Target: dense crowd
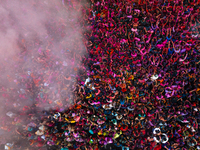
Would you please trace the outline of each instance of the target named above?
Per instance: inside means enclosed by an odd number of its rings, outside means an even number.
[[[46,111],[36,119],[32,118],[33,122],[26,125],[23,129],[17,128],[16,131],[20,134],[27,136],[33,147],[39,147],[48,146],[50,150],[57,149],[65,150],[72,149],[82,149],[80,150],[98,149],[133,150],[131,149],[157,150],[161,149],[172,150],[177,150],[200,149],[200,110],[199,106],[200,96],[200,80],[199,76],[200,52],[200,44],[199,37],[200,23],[199,1],[191,0],[179,0],[171,1],[166,0],[144,1],[142,0],[137,3],[131,1],[106,0],[99,2],[92,1],[89,9],[82,10],[86,16],[81,23],[92,29],[85,33],[88,57],[83,57],[82,64],[86,67],[79,72],[77,76],[70,76],[70,73],[63,69],[68,76],[61,80],[59,69],[55,75],[60,79],[55,79],[55,82],[59,82],[63,88],[74,77],[73,84],[69,84],[69,88],[74,94],[69,98],[74,99],[75,104],[67,110],[61,109]],[[40,87],[40,94],[38,102],[49,100],[44,94],[48,95],[44,87]],[[50,97],[62,96],[65,92],[52,89],[52,94]],[[42,80],[35,76],[31,76],[35,80]],[[57,104],[64,105],[57,101]]]

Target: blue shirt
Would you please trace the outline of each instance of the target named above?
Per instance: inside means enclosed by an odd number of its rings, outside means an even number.
[[[172,48],[172,51],[169,47],[168,51],[168,55],[169,55],[173,54],[174,50],[174,48]]]
[[[104,113],[107,115],[111,114],[111,111],[109,110],[104,110]]]
[[[124,105],[125,102],[126,101],[121,99],[120,102],[121,105]]]
[[[61,150],[70,150],[67,148],[61,148]]]
[[[89,130],[90,135],[91,134],[94,134],[92,130]]]
[[[165,37],[167,38],[167,42],[169,42],[171,40],[172,36],[169,37],[171,38]]]
[[[28,127],[28,131],[32,131],[33,129],[34,128]]]
[[[121,143],[120,145],[115,144],[115,146],[120,147],[122,147]]]

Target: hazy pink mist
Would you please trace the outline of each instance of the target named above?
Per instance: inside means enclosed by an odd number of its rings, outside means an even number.
[[[56,106],[63,108],[68,106],[65,104],[73,103],[72,93],[69,87],[71,84],[75,85],[74,78],[76,77],[78,70],[81,66],[80,61],[82,55],[85,54],[85,47],[82,34],[85,30],[84,28],[80,26],[79,22],[82,17],[82,14],[79,8],[86,4],[85,1],[77,2],[76,5],[76,9],[69,5],[69,1],[59,0],[0,0],[0,71],[0,134],[0,143],[11,142],[15,141],[14,128],[16,127],[11,125],[19,120],[25,124],[30,117],[23,113],[23,106],[31,106],[36,103],[40,104],[37,107],[38,111],[45,109],[53,108]],[[35,85],[39,79],[37,89],[42,89],[43,91],[34,90],[30,91],[27,84],[33,77]],[[69,81],[69,84],[61,84],[66,77]],[[10,117],[5,113],[11,112],[15,115]],[[64,100],[60,94],[61,92],[65,96]],[[41,93],[47,97],[42,99]],[[9,137],[9,141],[2,140]],[[49,96],[51,99],[51,103],[49,103]],[[4,129],[6,125],[8,129]],[[54,92],[58,91],[56,95]]]

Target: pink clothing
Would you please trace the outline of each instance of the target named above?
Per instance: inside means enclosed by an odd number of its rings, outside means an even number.
[[[166,39],[162,44],[157,44],[157,47],[161,49],[162,48],[166,45],[167,41]]]

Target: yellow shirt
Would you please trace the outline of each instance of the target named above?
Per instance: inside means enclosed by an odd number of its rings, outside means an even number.
[[[115,139],[117,139],[122,133],[121,129],[119,134],[117,133],[115,133],[114,138]]]
[[[98,133],[98,135],[102,135],[103,132],[100,130]]]
[[[66,121],[71,123],[75,123],[76,121],[72,119],[69,119],[65,118]]]
[[[128,97],[129,96],[125,97],[128,99],[126,100],[132,99],[132,96]]]
[[[92,97],[92,94],[90,94],[90,95],[85,98],[87,99]]]

